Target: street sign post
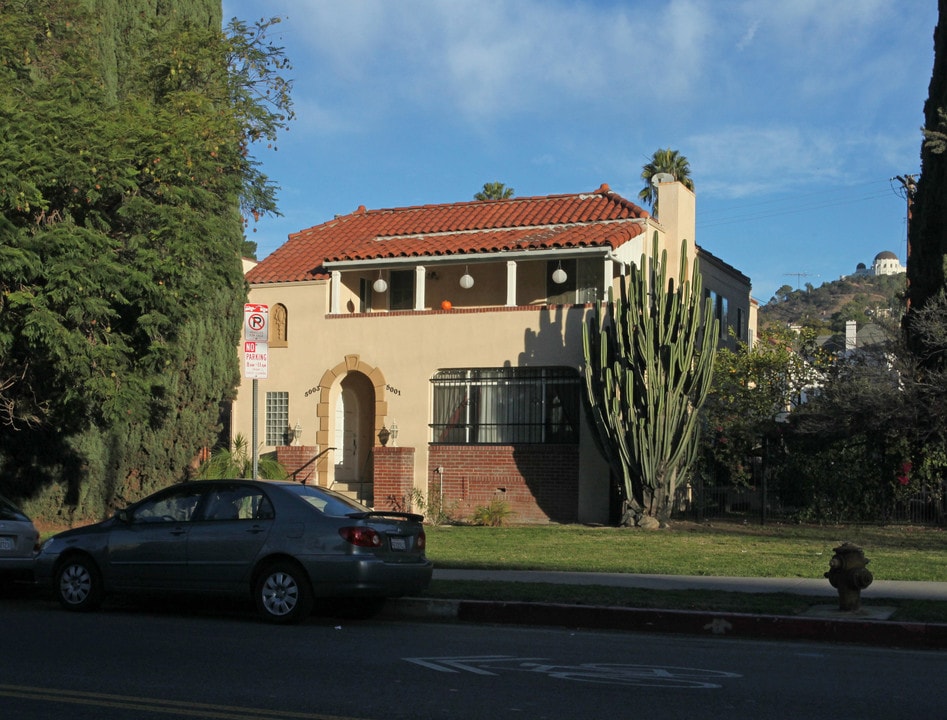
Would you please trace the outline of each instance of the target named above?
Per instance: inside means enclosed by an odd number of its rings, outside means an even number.
[[[244,311],[244,377],[252,380],[252,478],[257,480],[259,475],[258,410],[258,379],[267,379],[268,367],[268,305],[246,303]]]

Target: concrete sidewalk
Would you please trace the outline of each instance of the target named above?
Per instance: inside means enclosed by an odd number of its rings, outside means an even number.
[[[840,642],[881,646],[947,650],[947,624],[911,623],[886,620],[894,609],[872,604],[856,612],[843,612],[838,609],[838,594],[826,579],[709,577],[560,572],[435,569],[434,580],[445,580],[548,583],[670,590],[696,589],[754,593],[789,593],[826,598],[826,602],[799,616],[777,616],[721,612],[665,610],[526,602],[456,600],[405,598],[389,602],[384,615],[394,619],[565,627],[601,630],[686,634],[707,636]],[[947,602],[947,582],[877,581],[861,593],[865,603],[876,603],[885,599],[917,599]]]
[[[433,577],[437,580],[455,580],[546,583],[638,588],[658,590],[678,590],[695,589],[755,593],[788,593],[811,596],[839,597],[826,578],[747,578],[735,577],[571,572],[469,570],[435,569]],[[869,601],[874,598],[917,599],[947,601],[947,582],[884,581],[875,579],[862,593],[863,600]]]

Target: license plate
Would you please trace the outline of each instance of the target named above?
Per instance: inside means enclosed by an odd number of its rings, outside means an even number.
[[[0,550],[11,551],[15,549],[15,538],[10,536],[0,536]]]
[[[405,551],[407,548],[407,543],[406,538],[402,537],[390,537],[390,546],[393,551]]]

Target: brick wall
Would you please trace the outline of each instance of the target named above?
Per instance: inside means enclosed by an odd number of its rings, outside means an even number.
[[[414,461],[415,449],[411,447],[388,447],[376,446],[373,451],[374,507],[380,510],[411,510],[411,495],[414,484]]]
[[[457,446],[452,445],[431,445],[428,457],[428,488],[442,484],[444,507],[454,507],[454,516],[458,519],[469,518],[478,506],[486,506],[495,498],[503,499],[514,513],[506,521],[514,523],[575,522],[577,518],[579,450],[577,445]],[[441,475],[436,468],[444,468]]]
[[[314,446],[277,446],[276,451],[277,461],[289,472],[292,479],[305,484],[316,484],[316,463],[315,459],[318,449]]]

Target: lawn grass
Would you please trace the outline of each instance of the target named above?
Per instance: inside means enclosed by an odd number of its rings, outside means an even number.
[[[862,547],[877,580],[925,580],[947,582],[947,533],[941,528],[909,526],[813,526],[770,524],[765,526],[724,523],[675,523],[670,530],[648,531],[608,527],[564,526],[513,526],[507,527],[427,526],[428,555],[439,568],[582,571],[597,572],[754,577],[823,578],[835,546],[847,541]],[[558,584],[435,580],[425,593],[426,597],[535,602],[787,615],[797,615],[812,606],[834,603],[831,597],[810,597],[784,593],[748,593],[696,590],[672,591]],[[888,599],[874,599],[864,605],[881,604],[897,608],[892,619],[907,622],[947,623],[947,602]]]
[[[584,571],[593,572],[756,577],[821,578],[828,569],[834,548],[846,540],[863,548],[875,579],[947,581],[947,533],[941,528],[910,526],[813,526],[770,524],[764,526],[723,523],[679,523],[666,530],[646,531],[637,529],[573,525],[515,526],[505,527],[427,526],[427,554],[439,568]]]

